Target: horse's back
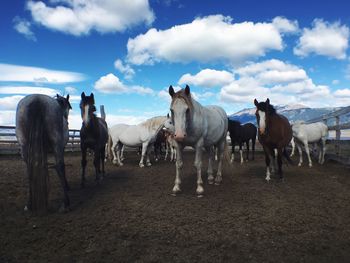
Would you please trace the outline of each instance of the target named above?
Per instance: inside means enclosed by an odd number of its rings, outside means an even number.
[[[125,124],[116,124],[109,128],[109,134],[111,135],[112,139],[117,141],[118,139],[119,141],[119,136],[126,128],[130,126],[131,125]]]
[[[204,139],[207,144],[215,144],[225,137],[226,140],[226,136],[228,128],[228,118],[226,113],[224,109],[218,106],[212,105],[210,106],[205,107],[205,116],[207,124],[207,130],[206,135]]]
[[[307,124],[303,123],[298,125],[293,125],[293,136],[297,138],[302,141],[312,142],[316,142],[320,140],[322,138],[324,138],[328,136],[328,127],[322,122],[319,122],[315,123]]]

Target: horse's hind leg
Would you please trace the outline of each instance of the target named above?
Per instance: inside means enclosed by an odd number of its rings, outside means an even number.
[[[324,163],[324,159],[326,150],[326,138],[322,138],[321,140],[320,151],[320,158],[319,163],[322,164]]]
[[[280,179],[283,179],[282,163],[282,148],[278,148],[277,151],[277,160],[278,168],[278,172]]]
[[[256,138],[252,139],[252,160],[256,159],[255,158],[255,145],[256,139],[254,139]]]
[[[61,185],[63,189],[64,197],[63,201],[63,205],[60,209],[61,212],[67,211],[65,210],[69,208],[70,202],[68,195],[69,186],[67,181],[65,173],[64,154],[64,147],[63,149],[59,149],[56,147],[55,146],[54,152],[56,164],[55,167],[57,173],[60,180]]]
[[[215,185],[220,185],[222,181],[222,164],[224,152],[225,150],[226,136],[218,143],[217,147],[218,151],[218,162],[217,175],[215,179]]]
[[[235,140],[234,142],[231,138],[231,146],[232,150],[230,163],[231,162],[232,164],[234,160],[234,156],[235,144]]]
[[[246,153],[246,161],[250,160],[249,159],[249,140],[247,140],[246,143],[247,152]]]

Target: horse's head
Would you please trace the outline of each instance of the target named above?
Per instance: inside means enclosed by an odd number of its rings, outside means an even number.
[[[163,130],[168,133],[173,134],[175,133],[175,128],[173,124],[172,119],[169,115],[168,113],[167,115],[167,119],[164,124]]]
[[[96,110],[94,98],[94,94],[92,93],[91,92],[90,96],[86,96],[84,92],[82,92],[81,96],[81,100],[80,104],[81,114],[83,121],[83,123],[87,126],[91,118]]]
[[[188,85],[186,85],[185,89],[181,89],[181,90],[175,93],[175,92],[172,86],[169,87],[169,93],[172,98],[172,101],[170,106],[171,116],[172,122],[175,128],[174,138],[178,141],[182,141],[187,137],[187,132],[188,124],[190,120],[193,108],[192,100],[191,98],[190,89]]]
[[[62,110],[63,114],[63,115],[67,120],[68,118],[69,110],[72,109],[71,105],[69,101],[69,93],[66,97],[66,99],[64,96],[60,96],[58,93],[56,96],[56,99],[60,106]]]
[[[259,132],[262,135],[266,134],[268,129],[268,125],[269,117],[276,112],[274,108],[270,103],[269,99],[267,98],[268,99],[264,102],[260,102],[260,104],[255,98],[254,103],[256,107],[256,113],[255,113],[257,121]]]

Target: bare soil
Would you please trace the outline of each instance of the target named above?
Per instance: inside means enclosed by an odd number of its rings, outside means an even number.
[[[236,161],[232,166],[225,162],[223,174],[223,183],[219,186],[208,185],[205,178],[205,197],[198,199],[195,194],[196,184],[193,152],[189,151],[184,154],[184,170],[182,193],[175,197],[170,195],[175,175],[175,164],[168,161],[160,161],[147,168],[138,168],[139,157],[133,152],[128,152],[124,167],[117,167],[108,163],[106,169],[106,178],[99,184],[95,183],[91,156],[88,163],[87,185],[85,189],[80,189],[80,155],[67,153],[65,158],[67,178],[70,185],[71,211],[64,214],[59,213],[61,190],[55,171],[50,170],[50,213],[42,218],[23,211],[27,196],[27,181],[24,162],[17,156],[0,156],[0,262],[328,262],[350,262],[350,169],[337,163],[329,162],[322,166],[316,164],[310,169],[304,161],[304,167],[284,166],[285,178],[283,182],[274,177],[268,184],[265,180],[265,166],[262,154],[257,154],[255,161],[250,161],[241,165]],[[207,160],[205,156],[203,172],[207,169]]]

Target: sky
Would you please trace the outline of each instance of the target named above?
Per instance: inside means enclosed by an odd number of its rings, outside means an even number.
[[[270,99],[272,105],[300,104],[310,107],[321,107],[350,106],[350,54],[349,50],[350,2],[343,0],[324,1],[308,0],[281,1],[237,0],[62,0],[37,1],[5,0],[0,2],[0,125],[14,125],[17,103],[25,96],[33,93],[70,95],[72,107],[69,118],[70,129],[82,127],[79,105],[81,93],[94,93],[96,106],[104,105],[109,126],[119,123],[136,124],[152,117],[169,113],[170,97],[167,90],[171,84],[176,90],[189,85],[193,98],[203,105],[221,105],[229,115],[246,108],[254,107],[253,101]]]

